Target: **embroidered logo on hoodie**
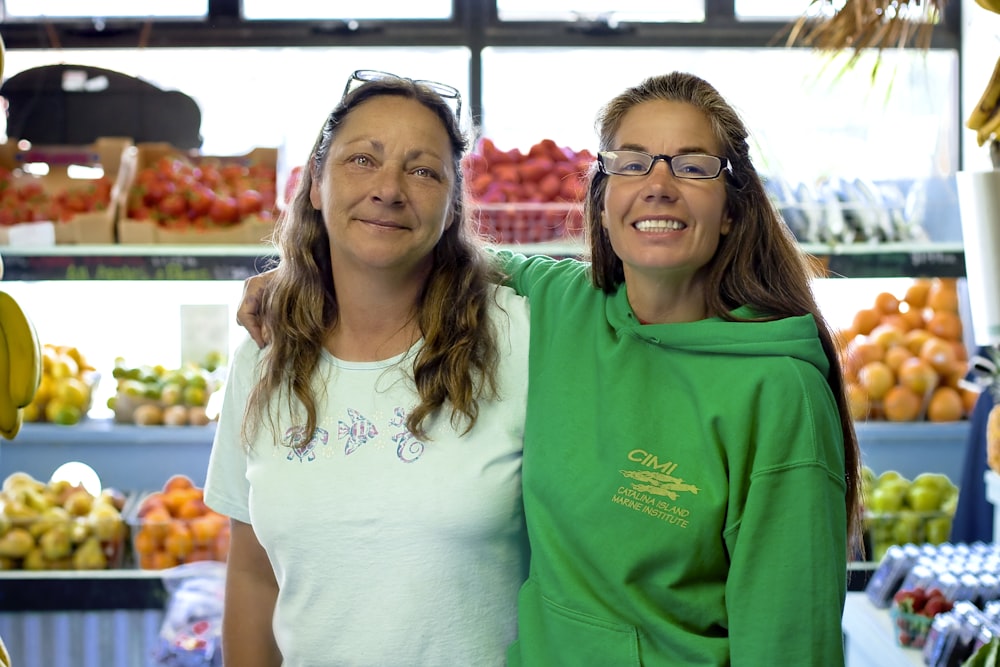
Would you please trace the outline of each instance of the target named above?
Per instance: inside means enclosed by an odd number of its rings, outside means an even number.
[[[672,474],[677,469],[677,464],[669,461],[661,464],[655,455],[640,449],[629,451],[628,460],[643,467],[640,469],[620,470],[621,475],[630,481],[618,487],[617,491],[611,498],[612,502],[650,517],[683,527],[687,527],[690,511],[675,503],[681,498],[681,494],[696,494],[700,491],[694,484],[686,483],[683,479]]]

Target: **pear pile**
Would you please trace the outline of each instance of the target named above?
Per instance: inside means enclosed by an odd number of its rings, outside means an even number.
[[[862,490],[865,508],[865,530],[870,540],[872,553],[868,554],[869,559],[879,563],[889,546],[911,543],[918,544],[928,543],[940,544],[948,541],[953,517],[957,508],[959,489],[945,474],[927,472],[919,474],[911,481],[895,470],[887,470],[878,475],[865,465],[862,472]]]
[[[206,410],[210,397],[221,385],[219,374],[222,367],[222,354],[215,353],[199,363],[185,363],[180,368],[170,369],[162,365],[130,365],[122,358],[116,359],[113,375],[117,383],[117,393],[109,399],[108,405],[115,413],[115,422],[130,423],[143,426],[200,426],[211,422]]]
[[[128,529],[121,514],[125,499],[121,493],[113,489],[105,489],[96,497],[84,488],[64,481],[44,483],[23,472],[15,472],[5,478],[0,492],[0,570],[98,570],[120,565]]]

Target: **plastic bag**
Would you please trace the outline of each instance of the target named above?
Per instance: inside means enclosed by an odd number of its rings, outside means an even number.
[[[222,667],[221,632],[225,578],[225,563],[213,561],[199,561],[185,564],[163,571],[164,584],[169,596],[160,633],[160,641],[154,657],[154,664],[170,667]]]

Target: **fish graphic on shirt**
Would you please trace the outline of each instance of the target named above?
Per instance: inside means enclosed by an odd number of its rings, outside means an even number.
[[[316,459],[315,449],[318,444],[327,445],[329,438],[329,434],[325,429],[315,428],[311,438],[305,438],[305,425],[291,427],[285,431],[283,440],[289,448],[288,461],[296,458],[300,461],[311,461]]]
[[[338,422],[338,438],[342,439],[346,438],[344,453],[349,455],[378,435],[378,430],[374,424],[354,409],[348,408],[347,412],[350,419],[350,424],[343,421]]]

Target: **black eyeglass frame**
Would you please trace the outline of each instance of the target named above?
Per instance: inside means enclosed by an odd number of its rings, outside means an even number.
[[[597,158],[599,167],[602,172],[609,175],[636,176],[644,176],[650,173],[658,160],[665,161],[672,175],[677,178],[689,180],[710,180],[718,178],[724,170],[732,174],[732,164],[726,157],[703,153],[684,153],[676,155],[658,154],[654,155],[643,151],[631,150],[622,150],[620,151],[600,151]],[[692,156],[713,158],[719,161],[718,171],[712,175],[693,175],[685,173],[677,173],[674,169],[673,160],[679,158],[694,157]],[[646,156],[651,159],[648,167],[644,172],[630,171],[626,172],[616,171],[611,171],[606,164],[606,154],[626,153]]]
[[[445,100],[453,100],[455,104],[454,111],[456,118],[461,118],[462,102],[460,91],[456,88],[450,85],[435,81],[419,79],[413,79],[378,70],[362,69],[353,72],[346,83],[342,97],[343,99],[360,85],[381,81],[391,80],[403,81],[427,88]]]

